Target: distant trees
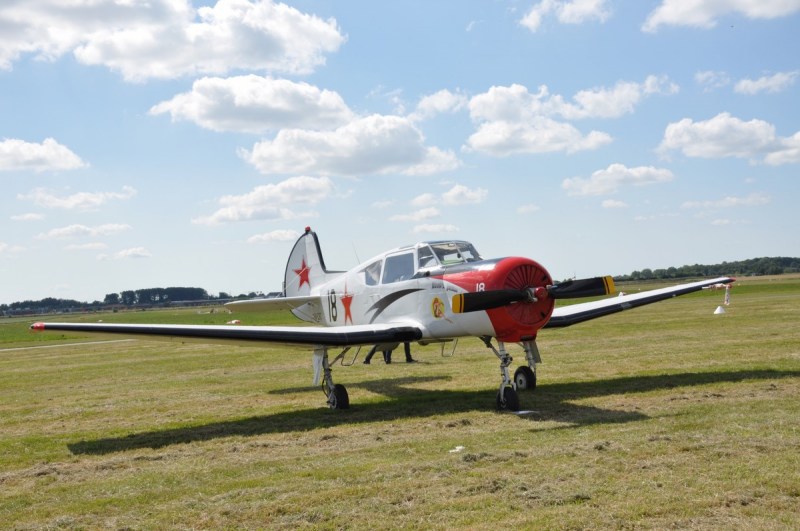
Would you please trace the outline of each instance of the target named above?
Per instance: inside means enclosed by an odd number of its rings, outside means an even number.
[[[135,290],[126,290],[119,293],[113,293],[105,295],[106,304],[114,305],[119,304],[126,306],[143,306],[164,305],[175,302],[185,301],[214,300],[204,288],[190,287],[169,287],[167,288],[151,288]]]
[[[691,278],[728,275],[749,276],[754,275],[773,275],[800,272],[800,258],[778,257],[769,258],[765,257],[732,262],[724,262],[714,265],[702,265],[698,264],[652,270],[648,268],[625,275],[616,276],[615,280],[643,280]]]

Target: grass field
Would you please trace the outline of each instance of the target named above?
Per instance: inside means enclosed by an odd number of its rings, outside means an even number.
[[[75,335],[28,333],[29,320],[0,320],[0,529],[419,528],[609,528],[800,529],[800,279],[796,276],[738,281],[726,315],[712,315],[724,296],[721,291],[698,293],[567,328],[542,331],[538,342],[543,358],[536,392],[521,395],[523,415],[493,411],[499,377],[497,361],[478,339],[462,339],[453,357],[443,357],[437,347],[414,347],[417,364],[374,362],[335,368],[334,378],[349,388],[352,410],[328,411],[321,390],[311,387],[311,356],[307,349],[278,346],[245,347],[137,341],[97,342]],[[232,317],[184,309],[69,317],[104,321],[222,323]],[[292,322],[283,316],[241,315],[246,324]],[[511,347],[518,361],[525,359],[520,348]],[[638,286],[619,286],[630,293]]]

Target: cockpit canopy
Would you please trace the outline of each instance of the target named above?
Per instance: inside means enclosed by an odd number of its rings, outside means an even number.
[[[366,285],[388,284],[410,279],[420,272],[437,268],[481,260],[482,258],[472,244],[466,241],[455,240],[445,241],[425,242],[387,254],[386,256],[371,263],[364,268],[365,280]]]

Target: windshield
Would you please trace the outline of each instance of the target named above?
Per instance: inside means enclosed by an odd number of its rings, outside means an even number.
[[[429,244],[441,264],[446,265],[458,264],[466,262],[474,262],[482,259],[472,244],[464,241],[453,241],[451,242],[437,242]]]

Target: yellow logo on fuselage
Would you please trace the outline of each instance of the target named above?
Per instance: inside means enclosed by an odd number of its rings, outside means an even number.
[[[434,297],[431,306],[432,314],[436,319],[440,319],[444,317],[445,313],[445,306],[443,301],[438,297]]]

